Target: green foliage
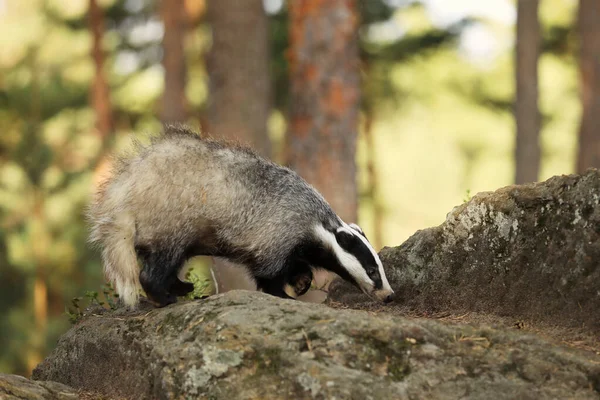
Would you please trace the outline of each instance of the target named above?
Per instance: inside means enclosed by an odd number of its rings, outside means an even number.
[[[102,299],[97,291],[85,291],[85,295],[82,297],[75,297],[71,299],[71,307],[65,307],[65,313],[67,316],[70,323],[73,324],[77,323],[84,315],[85,311],[88,307],[97,306],[106,309],[113,310],[117,308],[118,295],[114,290],[110,283],[106,283],[101,288],[104,300]],[[81,302],[85,299],[85,303]]]
[[[79,320],[83,315],[83,310],[81,309],[80,302],[82,299],[82,297],[76,297],[71,300],[71,308],[67,307],[65,307],[65,312],[68,317],[70,323],[74,324],[79,321]]]
[[[362,24],[367,25],[379,22],[385,21],[392,17],[395,11],[395,7],[388,2],[380,0],[358,0],[358,8],[360,15]]]
[[[0,353],[0,371],[27,375],[34,362],[44,355],[68,327],[68,319],[75,322],[88,305],[114,307],[117,303],[109,288],[80,295],[81,287],[100,287],[102,271],[98,252],[87,245],[87,230],[83,215],[103,147],[95,131],[95,114],[89,103],[95,64],[90,56],[92,40],[87,19],[88,1],[25,0],[16,2],[4,2],[0,7],[0,122],[3,131],[0,137],[0,276],[0,347],[7,350]],[[148,127],[159,122],[152,108],[161,92],[141,91],[131,85],[157,68],[160,62],[161,36],[136,42],[134,33],[155,16],[155,1],[144,1],[140,10],[125,0],[104,0],[99,2],[106,10],[103,47],[107,55],[106,71],[112,91],[116,141],[106,141],[108,146],[122,146],[122,138],[132,130],[145,131],[138,126]],[[40,331],[34,305],[39,300],[46,301],[46,331]],[[122,70],[114,66],[125,53],[139,58],[132,69]],[[135,101],[145,107],[131,107],[130,94],[134,91]],[[47,295],[34,301],[35,287]]]
[[[65,314],[71,324],[76,324],[85,314],[86,309],[94,306],[103,308],[107,310],[114,310],[118,308],[119,304],[118,302],[119,296],[115,291],[111,283],[108,282],[101,286],[102,297],[98,291],[86,290],[83,296],[75,297],[71,299],[70,306],[65,307]],[[194,285],[194,290],[185,297],[190,300],[208,297],[211,292],[211,280],[206,275],[201,265],[197,265],[189,269],[186,273],[185,279]]]

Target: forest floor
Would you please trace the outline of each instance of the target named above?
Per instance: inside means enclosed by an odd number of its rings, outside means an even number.
[[[355,304],[351,306],[339,302],[329,301],[328,306],[338,309],[352,309],[365,311],[371,314],[384,314],[398,316],[407,318],[435,320],[450,324],[484,325],[497,329],[507,329],[518,330],[523,333],[534,334],[552,343],[570,348],[594,353],[600,356],[600,336],[591,330],[584,327],[578,328],[573,327],[569,328],[563,326],[553,325],[544,322],[499,316],[491,313],[471,312],[460,313],[446,312],[430,313],[401,306],[383,305],[376,303]]]

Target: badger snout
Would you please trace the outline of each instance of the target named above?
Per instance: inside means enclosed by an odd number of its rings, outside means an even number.
[[[394,291],[392,290],[378,290],[373,293],[376,298],[380,301],[387,304],[393,302],[396,296]]]

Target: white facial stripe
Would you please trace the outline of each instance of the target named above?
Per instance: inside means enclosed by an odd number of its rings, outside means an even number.
[[[334,234],[320,225],[316,225],[314,230],[318,238],[330,246],[340,263],[347,271],[361,286],[365,283],[372,286],[374,283],[368,276],[357,258],[343,250],[339,244],[338,244]]]
[[[355,232],[348,226],[343,226],[339,228],[338,227],[337,232],[338,232],[342,231],[352,235],[355,235]]]
[[[378,255],[375,250],[369,242],[364,236],[358,234],[354,236],[359,237],[371,252],[378,266],[379,273],[382,280],[382,290],[392,290],[390,286],[384,271],[382,263]],[[343,222],[342,222],[344,226],[338,229],[340,230],[348,227],[349,230],[352,231],[352,226],[353,224],[349,225]]]
[[[364,232],[362,230],[357,224],[352,223],[347,225],[349,226],[349,227],[360,233],[364,234]]]

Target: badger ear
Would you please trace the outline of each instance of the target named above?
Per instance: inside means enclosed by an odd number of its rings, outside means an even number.
[[[362,229],[355,223],[350,223],[349,226],[360,234],[364,237],[366,238],[366,236]]]
[[[352,244],[355,237],[354,236],[351,232],[346,229],[342,227],[343,228],[338,228],[336,232],[335,231],[335,236],[336,240],[341,247],[345,249],[348,249],[352,247]]]

